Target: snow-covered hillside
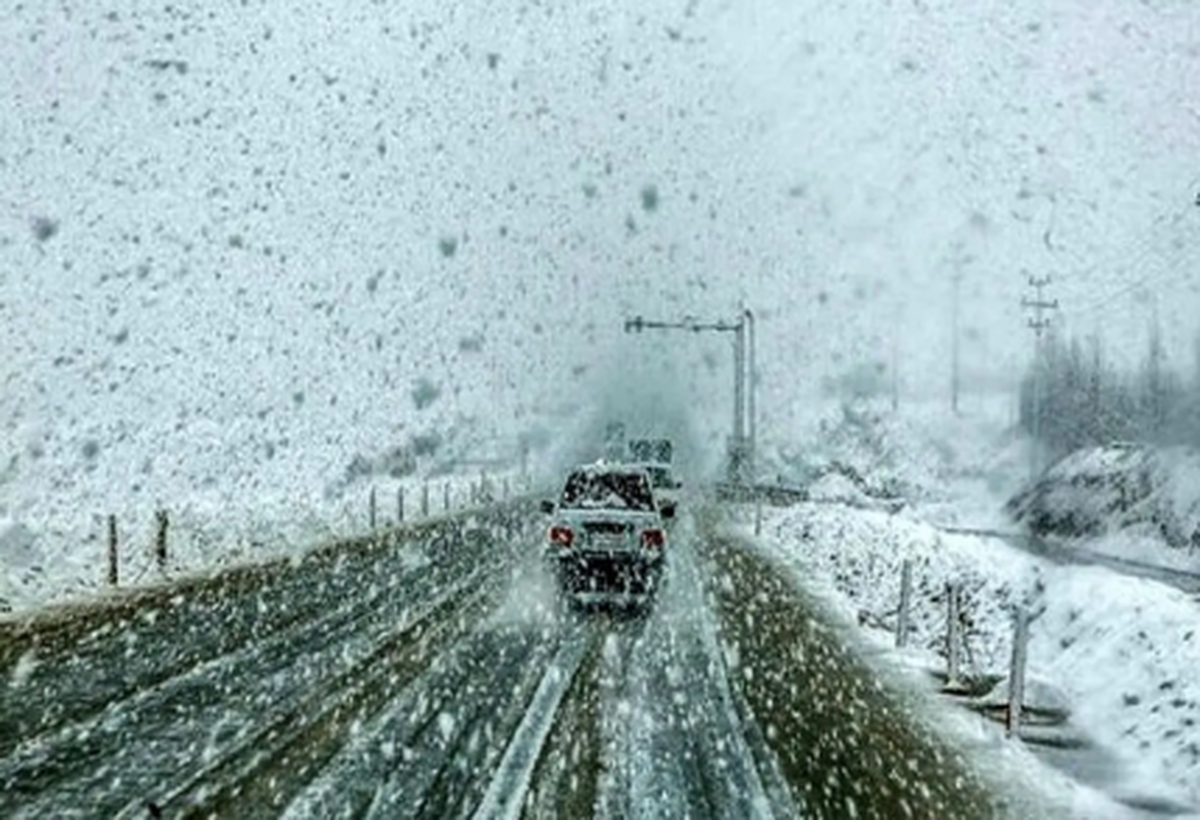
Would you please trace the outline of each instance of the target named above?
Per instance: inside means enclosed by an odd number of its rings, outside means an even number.
[[[1006,508],[1011,516],[1035,532],[1105,547],[1131,557],[1141,557],[1149,543],[1156,543],[1159,562],[1190,563],[1200,569],[1200,454],[1193,448],[1179,446],[1159,448],[1126,444],[1116,446],[1087,448],[1058,461],[1011,499]],[[1123,540],[1129,549],[1119,549]]]

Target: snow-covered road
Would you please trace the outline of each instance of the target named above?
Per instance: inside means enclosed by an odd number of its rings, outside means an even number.
[[[7,817],[63,816],[514,817],[893,817],[1011,816],[1014,804],[971,764],[967,752],[928,731],[906,697],[893,695],[850,651],[784,571],[743,544],[684,518],[675,532],[667,585],[650,613],[640,617],[617,611],[565,612],[529,558],[532,528],[479,517],[470,527],[447,522],[415,540],[398,537],[226,584],[111,610],[113,617],[95,628],[73,628],[70,619],[6,629],[0,636],[4,702],[0,711],[0,813]]]

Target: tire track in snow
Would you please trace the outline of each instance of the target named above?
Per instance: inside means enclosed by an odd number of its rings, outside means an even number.
[[[690,549],[684,555],[684,564],[688,569],[688,584],[704,602],[697,610],[700,635],[712,672],[713,684],[735,747],[734,759],[741,770],[735,780],[743,785],[741,789],[749,808],[754,810],[753,816],[762,818],[799,816],[798,808],[773,754],[766,744],[759,727],[740,692],[730,684],[726,654],[719,643],[715,604],[708,595],[694,551]]]
[[[211,576],[190,577],[162,586],[119,591],[118,596],[52,608],[13,620],[0,619],[0,678],[19,679],[22,709],[11,708],[0,688],[0,755],[8,756],[22,743],[95,718],[114,704],[185,673],[198,664],[226,656],[290,629],[304,631],[329,614],[329,603],[357,595],[360,572],[403,577],[415,569],[406,559],[416,545],[423,564],[432,544],[459,536],[462,521],[444,521],[319,548],[302,557],[232,567]],[[448,567],[433,564],[428,570],[444,574]]]
[[[467,817],[482,798],[509,742],[524,719],[546,669],[554,660],[565,632],[557,621],[498,605],[501,592],[492,601],[490,613],[478,613],[454,639],[442,641],[436,661],[419,676],[394,687],[387,704],[363,722],[286,807],[283,815],[290,818],[343,817]]]
[[[164,811],[185,811],[192,816],[222,816],[244,812],[252,805],[258,810],[277,810],[290,791],[300,788],[318,764],[331,754],[330,750],[366,716],[374,711],[390,685],[428,663],[435,654],[437,644],[460,632],[478,616],[488,597],[487,573],[483,569],[441,594],[423,610],[420,616],[397,627],[351,668],[308,692],[302,700],[283,709],[269,709],[250,732],[206,767],[164,790],[155,802]],[[131,818],[143,815],[146,803],[142,798],[129,803],[118,816]]]
[[[262,735],[256,724],[272,727],[289,719],[313,691],[326,689],[330,681],[358,667],[384,644],[428,619],[446,600],[479,580],[451,584],[438,596],[423,603],[410,603],[383,584],[376,586],[360,599],[349,598],[322,617],[294,625],[230,653],[197,663],[186,671],[111,703],[103,712],[28,741],[0,764],[0,782],[11,788],[9,810],[20,815],[38,816],[49,810],[77,804],[105,813],[128,812],[140,816],[148,799],[171,794],[182,784],[203,778],[245,748],[249,738]],[[421,589],[423,584],[405,584],[406,590]],[[181,651],[186,652],[187,642],[177,638]],[[256,599],[240,603],[254,609]]]
[[[604,657],[607,688],[604,715],[607,772],[597,812],[600,817],[752,817],[795,816],[795,806],[782,779],[767,765],[765,779],[746,736],[756,736],[756,727],[746,725],[728,680],[716,635],[715,616],[703,592],[701,570],[694,559],[688,534],[680,527],[668,570],[670,582],[646,621],[620,625],[607,636]]]
[[[508,746],[498,769],[482,802],[473,814],[474,820],[519,820],[534,770],[556,717],[560,703],[571,684],[590,645],[589,636],[581,629],[576,629],[559,650],[544,676],[522,723]]]

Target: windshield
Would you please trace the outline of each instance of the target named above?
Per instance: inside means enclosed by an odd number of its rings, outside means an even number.
[[[1200,813],[1200,0],[6,0],[0,3],[0,817],[741,818],[1103,818]]]

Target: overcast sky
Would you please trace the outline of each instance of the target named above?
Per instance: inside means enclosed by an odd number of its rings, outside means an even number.
[[[467,415],[518,428],[530,414],[595,401],[629,372],[725,423],[728,340],[628,338],[620,332],[625,316],[731,318],[741,299],[759,315],[764,418],[783,424],[821,375],[897,353],[905,388],[921,393],[947,390],[951,279],[961,273],[964,368],[1010,381],[1030,352],[1020,301],[1027,275],[1053,275],[1058,325],[1082,336],[1102,329],[1112,353],[1136,359],[1154,308],[1163,319],[1173,363],[1190,370],[1200,243],[1199,9],[1191,3],[1065,2],[831,4],[823,2],[428,2],[419,3],[9,4],[0,13],[0,125],[1,421],[23,441],[48,437],[69,450],[92,438],[176,435],[212,454],[246,440],[322,441],[347,450]],[[440,394],[420,408],[410,396],[427,379]]]

